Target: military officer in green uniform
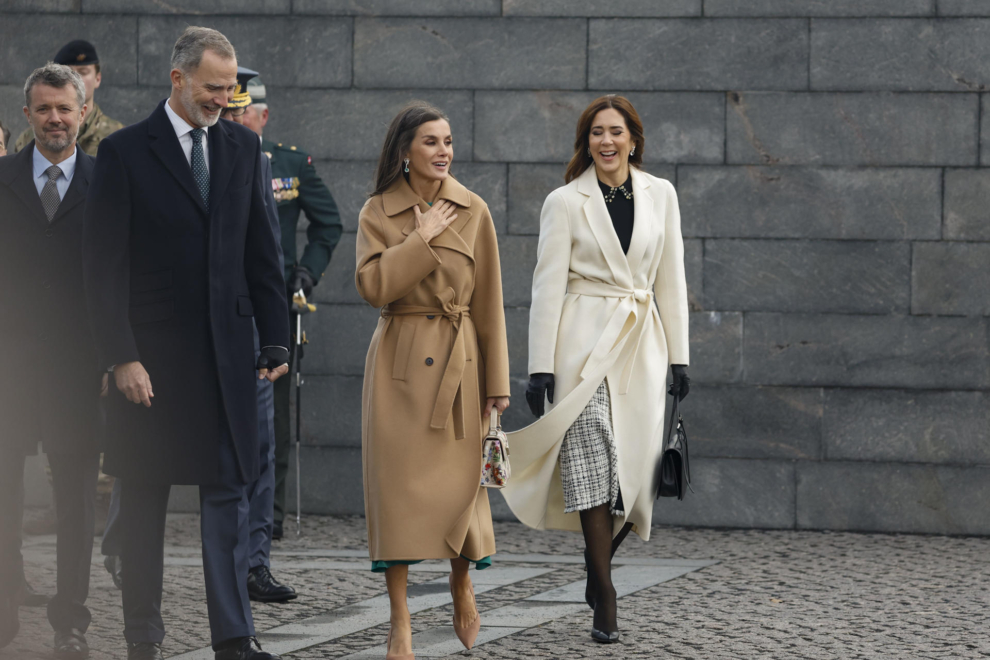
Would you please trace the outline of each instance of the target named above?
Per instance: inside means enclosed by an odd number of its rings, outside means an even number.
[[[88,111],[79,129],[77,144],[84,153],[95,157],[100,143],[105,137],[124,127],[122,123],[106,116],[95,103],[94,98],[95,91],[101,84],[101,68],[95,48],[92,44],[84,40],[75,40],[60,48],[53,61],[58,64],[69,66],[82,77],[86,90],[86,104]],[[15,143],[13,151],[18,152],[27,146],[34,138],[33,130],[29,128],[23,132]]]
[[[297,148],[265,139],[263,133],[269,114],[265,88],[258,77],[248,82],[248,90],[253,101],[242,118],[242,123],[262,137],[262,149],[270,159],[273,191],[278,207],[282,246],[285,262],[285,277],[290,302],[293,294],[301,289],[308,300],[322,276],[342,232],[338,209],[332,195],[315,170],[310,156]],[[289,466],[290,434],[290,395],[292,378],[286,377],[274,382],[274,412],[276,444],[275,491],[273,538],[281,538],[285,511],[286,478]],[[297,254],[296,233],[300,212],[305,212],[308,221],[306,245],[301,255]]]

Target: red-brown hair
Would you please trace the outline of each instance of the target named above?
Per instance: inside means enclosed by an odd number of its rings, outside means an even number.
[[[566,169],[565,182],[568,183],[580,176],[594,161],[588,151],[590,147],[589,136],[595,117],[600,111],[610,108],[614,109],[622,115],[633,140],[635,152],[628,160],[630,166],[641,167],[645,143],[643,125],[637,112],[629,100],[622,96],[610,94],[595,99],[583,112],[577,124],[574,153]]]

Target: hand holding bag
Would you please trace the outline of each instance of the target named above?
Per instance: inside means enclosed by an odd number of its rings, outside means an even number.
[[[499,412],[493,408],[490,415],[490,429],[483,443],[481,478],[481,487],[504,489],[511,474],[509,459],[509,448],[506,434],[502,431],[499,421]]]
[[[673,406],[671,410],[670,423],[665,434],[663,449],[657,466],[654,480],[656,484],[657,493],[656,497],[675,497],[679,500],[683,500],[687,490],[690,486],[690,477],[688,447],[688,442],[682,419],[678,410],[679,397],[674,393],[673,384],[668,392],[673,396]]]

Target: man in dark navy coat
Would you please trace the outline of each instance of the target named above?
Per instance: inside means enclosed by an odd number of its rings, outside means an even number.
[[[87,300],[101,367],[113,372],[107,407],[105,470],[121,479],[120,518],[123,559],[123,609],[129,660],[159,659],[164,635],[161,606],[165,515],[171,483],[200,485],[204,566],[212,642],[217,660],[264,660],[277,657],[261,651],[255,636],[245,579],[248,569],[248,494],[259,473],[255,377],[274,380],[287,371],[288,320],[285,287],[266,207],[260,143],[252,132],[232,122],[216,122],[235,91],[237,67],[233,48],[223,35],[209,28],[190,27],[181,35],[172,52],[171,95],[147,119],[112,135],[102,142],[86,207],[83,258]],[[252,320],[257,324],[262,353],[255,363]]]
[[[22,493],[25,456],[36,453],[40,441],[51,466],[57,516],[57,594],[48,604],[48,617],[55,631],[55,651],[59,658],[83,658],[89,651],[84,635],[92,617],[85,604],[88,595],[99,456],[96,434],[101,378],[84,300],[81,250],[84,204],[95,162],[76,145],[77,133],[86,113],[83,79],[66,66],[50,64],[33,71],[26,81],[26,115],[37,137],[16,155],[0,158],[0,343],[8,348],[4,360],[10,376],[0,380],[0,537],[0,648],[8,643],[17,631],[18,591],[23,582],[21,552]]]

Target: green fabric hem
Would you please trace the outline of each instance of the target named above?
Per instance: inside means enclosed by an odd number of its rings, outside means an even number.
[[[387,561],[379,560],[373,560],[371,570],[376,573],[383,573],[389,568],[396,565],[411,565],[420,563],[424,560],[391,560]],[[465,559],[475,564],[475,570],[483,570],[490,567],[492,564],[491,556],[487,556],[479,560],[475,561],[461,555],[461,558]]]

